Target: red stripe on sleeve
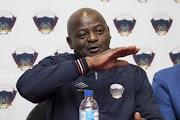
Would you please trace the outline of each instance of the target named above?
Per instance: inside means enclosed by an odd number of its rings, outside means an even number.
[[[75,62],[78,68],[80,75],[81,77],[81,72],[78,64],[76,60]]]

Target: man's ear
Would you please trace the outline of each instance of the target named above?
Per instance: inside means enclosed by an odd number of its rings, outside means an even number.
[[[66,37],[67,42],[70,48],[73,49],[73,47],[70,37]]]
[[[111,40],[111,36],[109,26],[107,26],[108,28],[108,30],[110,38]]]

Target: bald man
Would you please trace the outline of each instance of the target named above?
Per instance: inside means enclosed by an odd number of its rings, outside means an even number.
[[[109,29],[102,15],[95,10],[88,8],[82,8],[73,13],[70,17],[67,24],[68,35],[67,42],[70,48],[74,50],[74,54],[61,54],[58,56],[50,56],[45,58],[31,69],[26,71],[19,79],[17,83],[17,89],[22,96],[33,103],[39,103],[47,100],[47,116],[48,120],[79,120],[79,107],[81,102],[84,98],[83,90],[89,89],[94,91],[94,96],[99,106],[99,120],[141,120],[141,116],[146,119],[157,120],[162,120],[163,118],[161,115],[157,104],[153,97],[152,89],[145,72],[140,68],[134,65],[130,64],[126,61],[117,59],[128,55],[136,54],[140,49],[135,46],[121,47],[110,49],[109,46],[111,37]],[[116,89],[122,92],[112,92]]]

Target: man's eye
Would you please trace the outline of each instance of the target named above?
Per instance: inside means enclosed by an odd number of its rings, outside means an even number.
[[[98,29],[96,32],[99,34],[103,33],[105,31],[102,29]]]
[[[80,39],[82,39],[86,37],[86,34],[79,34],[77,37]]]

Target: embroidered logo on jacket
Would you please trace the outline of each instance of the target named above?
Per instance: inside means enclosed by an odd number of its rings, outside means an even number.
[[[124,91],[124,87],[122,85],[118,84],[112,84],[109,89],[110,92],[113,98],[117,99],[121,98]]]
[[[77,87],[77,91],[84,91],[86,87],[87,89],[88,85],[82,82],[78,83],[74,86]]]

